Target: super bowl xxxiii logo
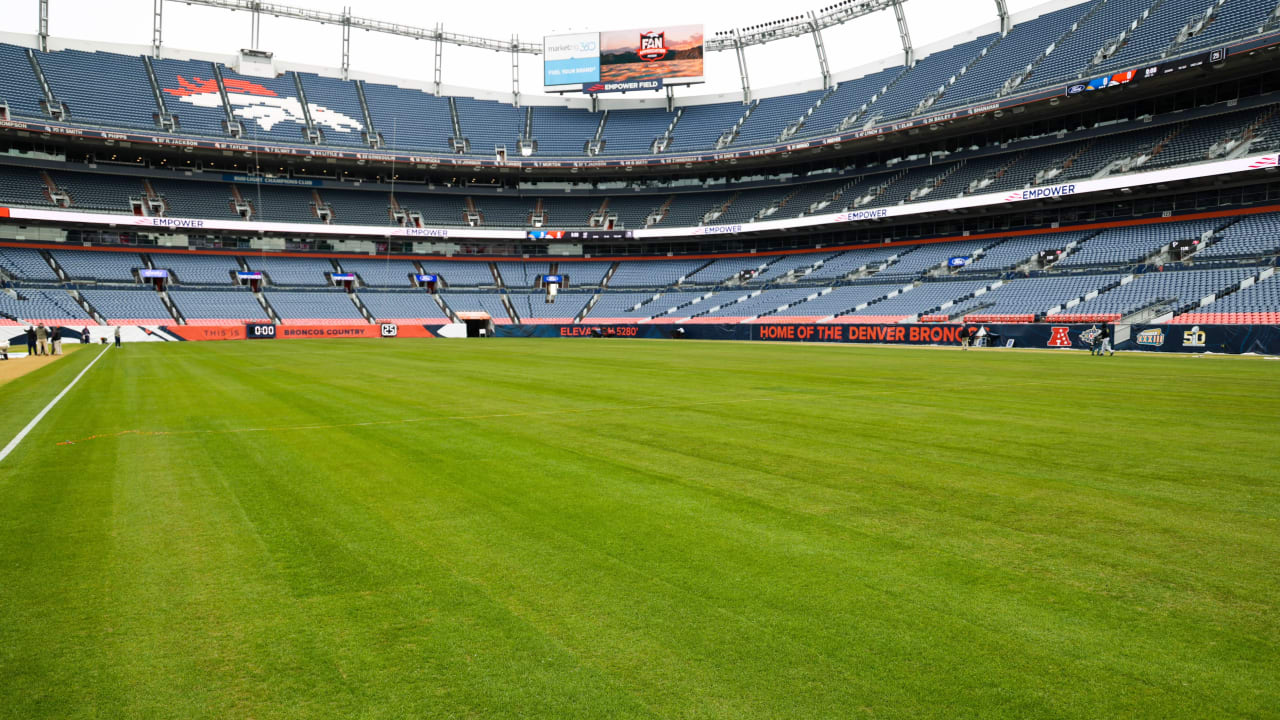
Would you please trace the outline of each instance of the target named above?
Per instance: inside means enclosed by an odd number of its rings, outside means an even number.
[[[1092,327],[1081,332],[1079,336],[1080,341],[1087,346],[1090,346],[1094,344],[1101,332],[1099,328],[1095,327]]]
[[[637,54],[643,60],[652,62],[663,59],[669,52],[665,45],[665,32],[651,32],[641,33],[639,49]]]

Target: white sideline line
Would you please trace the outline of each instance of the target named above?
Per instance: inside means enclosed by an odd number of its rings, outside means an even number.
[[[112,346],[108,344],[97,356],[14,437],[0,452],[0,463],[6,458],[35,427],[43,418],[59,401],[96,363]]]

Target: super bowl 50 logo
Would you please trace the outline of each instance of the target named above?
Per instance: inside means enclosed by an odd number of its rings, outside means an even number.
[[[1204,347],[1206,344],[1206,334],[1196,325],[1183,333],[1183,347]]]

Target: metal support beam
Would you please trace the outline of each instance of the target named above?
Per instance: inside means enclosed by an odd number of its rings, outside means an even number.
[[[812,32],[817,52],[823,86],[824,89],[829,89],[832,84],[831,74],[829,68],[828,60],[820,27],[815,13],[810,11],[809,16],[812,26]]]
[[[519,69],[519,56],[520,54],[518,37],[513,34],[511,40],[510,49],[512,65],[512,82],[513,104],[518,108],[520,104]]]
[[[734,50],[735,41],[747,46],[760,45],[779,40],[804,36],[812,32],[812,23],[815,18],[820,29],[827,29],[875,12],[889,9],[892,5],[906,0],[863,0],[856,2],[840,2],[810,16],[803,15],[786,21],[778,21],[751,26],[752,30],[739,30],[736,35],[732,32],[721,32],[704,41],[704,50],[712,52]]]
[[[748,72],[745,55],[745,45],[740,41],[735,43],[735,48],[740,74],[741,81],[743,92],[743,104],[750,104],[751,100],[751,93]],[[734,30],[735,41],[738,39],[738,31]]]
[[[251,17],[251,31],[250,48],[257,51],[260,47],[261,16],[260,5],[256,0],[251,3],[250,13]]]
[[[439,96],[442,91],[442,61],[443,29],[442,24],[438,23],[435,27],[434,48],[434,71],[433,75],[435,95]]]
[[[163,8],[164,0],[153,0],[153,24],[152,47],[152,57],[159,57],[162,40],[163,12]]]
[[[38,7],[39,16],[38,33],[38,41],[39,49],[43,52],[48,52],[49,22],[49,10],[48,6],[49,0],[39,0]]]
[[[342,21],[342,47],[341,70],[341,78],[348,81],[350,74],[350,56],[351,16],[351,8],[348,6],[343,8]]]
[[[349,13],[333,13],[256,0],[180,0],[186,4],[229,10],[250,10],[256,6],[263,13],[279,17],[340,26],[349,17],[350,25],[356,29],[423,40],[435,39],[436,33],[429,29],[354,16]],[[455,45],[505,52],[510,50],[509,42],[505,41],[452,33],[443,33],[443,41]],[[519,53],[539,56],[542,52],[542,44],[524,43],[519,48]]]
[[[893,5],[904,52],[904,65],[908,67],[912,67],[915,61],[914,52],[910,37],[906,19],[901,4],[902,0],[893,0]]]
[[[1000,21],[1000,31],[1002,36],[1007,35],[1011,28],[1011,22],[1007,6],[1006,0],[995,0]]]
[[[257,0],[180,0],[186,4],[229,10],[257,11],[279,17],[340,26],[347,20],[356,29],[423,40],[436,40],[458,46],[505,52],[511,51],[508,41],[454,33],[445,33],[437,26],[435,30],[351,15],[349,9],[340,14]],[[748,32],[725,33],[705,41],[704,49],[711,52],[735,50],[739,44],[745,46],[758,45],[783,39],[803,36],[812,32],[813,18],[801,16],[792,20],[767,23]],[[814,15],[820,29],[826,29],[893,6],[901,17],[900,4],[906,0],[859,0],[839,3]],[[542,55],[542,43],[521,43],[516,52],[526,55]]]

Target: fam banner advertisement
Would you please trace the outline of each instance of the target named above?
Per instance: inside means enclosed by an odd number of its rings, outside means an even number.
[[[662,79],[693,83],[703,81],[703,46],[704,30],[702,25],[679,25],[671,26],[601,32],[600,37],[600,82],[620,82]]]

